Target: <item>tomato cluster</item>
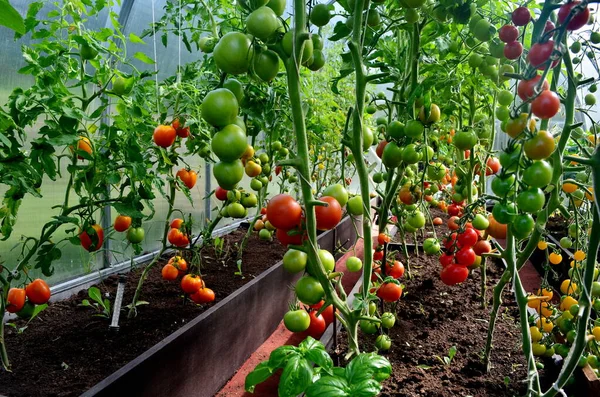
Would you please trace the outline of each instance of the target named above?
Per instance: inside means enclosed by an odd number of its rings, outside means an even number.
[[[47,283],[41,279],[37,279],[28,284],[27,284],[25,288],[10,288],[8,292],[6,303],[6,311],[10,313],[18,313],[26,309],[26,305],[29,303],[33,305],[41,305],[47,303],[51,296],[51,292]]]
[[[189,227],[183,220],[179,218],[175,218],[170,224],[170,228],[167,235],[167,239],[169,243],[177,247],[182,248],[188,246],[190,242]]]
[[[181,282],[181,288],[184,293],[189,295],[190,299],[197,304],[214,302],[215,298],[215,294],[213,290],[206,287],[205,283],[200,276],[193,274],[185,274],[188,270],[188,262],[181,256],[177,255],[170,258],[168,262],[163,267],[161,271],[163,280],[172,281],[176,280],[179,276],[183,276]]]

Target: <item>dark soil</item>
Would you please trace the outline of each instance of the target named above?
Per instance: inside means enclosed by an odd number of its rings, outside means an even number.
[[[438,217],[442,218],[443,222],[441,225],[435,226],[435,231],[438,237],[438,238],[447,235],[449,231],[447,224],[448,215],[439,209],[437,208],[430,208],[429,210],[431,214],[432,219]],[[428,219],[425,227],[421,230],[417,232],[417,242],[421,245],[426,238],[433,237],[432,226],[431,222]],[[409,244],[414,244],[414,234],[404,234],[404,240]],[[403,236],[400,231],[392,238],[393,242],[401,243]]]
[[[243,277],[233,275],[237,270],[236,262],[237,248],[233,245],[242,240],[246,230],[240,229],[224,237],[230,253],[226,260],[217,260],[213,247],[208,247],[203,251],[202,272],[206,286],[214,290],[216,295],[215,302],[204,305],[196,305],[184,298],[178,281],[168,282],[161,279],[161,268],[168,258],[164,258],[149,273],[142,290],[141,299],[150,303],[139,307],[137,317],[131,320],[127,319],[127,311],[121,312],[119,332],[109,332],[109,320],[92,316],[95,312],[91,308],[78,306],[87,296],[87,291],[82,291],[64,301],[53,303],[33,321],[21,335],[8,326],[6,340],[13,373],[8,373],[0,370],[0,394],[8,396],[74,396],[79,395],[154,345],[282,259],[286,249],[277,242],[266,242],[258,239],[257,234],[253,233],[243,257]],[[138,268],[129,273],[122,306],[130,303],[142,270]],[[119,276],[112,276],[97,285],[103,293],[108,294],[111,304],[115,294]],[[20,328],[26,325],[21,319],[17,323]]]
[[[546,230],[552,234],[552,235],[558,239],[567,236],[568,230],[568,221],[561,215],[556,215],[549,218],[546,226]]]
[[[389,333],[393,343],[389,352],[383,353],[391,362],[393,367],[392,377],[384,382],[382,396],[404,396],[408,397],[425,396],[516,396],[525,394],[526,388],[523,382],[527,374],[521,347],[520,331],[518,327],[518,310],[515,302],[507,291],[497,322],[492,359],[493,367],[489,373],[485,371],[480,356],[484,349],[489,319],[489,309],[482,309],[480,302],[480,271],[474,271],[466,282],[450,287],[442,283],[439,276],[441,266],[435,257],[412,254],[411,259],[413,279],[403,279],[404,294],[397,306],[398,321]],[[488,267],[488,302],[491,307],[491,289],[502,273],[502,268],[491,263]],[[375,335],[362,335],[362,345],[366,351],[374,351]],[[449,365],[445,365],[441,362],[453,345],[458,351]],[[344,352],[346,343],[344,340],[337,351]]]

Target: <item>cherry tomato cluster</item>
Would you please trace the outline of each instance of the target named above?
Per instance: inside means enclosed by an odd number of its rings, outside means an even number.
[[[51,292],[47,283],[41,279],[36,279],[30,283],[24,288],[11,288],[8,292],[6,304],[6,311],[10,313],[17,313],[24,309],[27,302],[35,305],[39,305],[47,303],[51,296]]]
[[[297,333],[303,333],[316,339],[320,338],[327,328],[334,320],[334,310],[333,305],[329,305],[323,310],[321,314],[318,313],[326,302],[322,300],[316,304],[300,307],[301,306],[296,306],[290,309],[284,316],[284,324],[289,331]]]
[[[488,240],[484,239],[483,235],[483,231],[489,227],[489,223],[483,215],[479,214],[473,218],[473,223],[467,222],[465,218],[461,221],[458,217],[450,217],[448,225],[452,232],[443,242],[444,251],[440,257],[440,261],[442,268],[440,275],[442,282],[448,285],[453,285],[464,282],[467,278],[469,274],[469,270],[480,266],[482,259],[480,255],[491,252],[492,248]],[[460,226],[461,222],[465,225],[461,228]]]
[[[164,280],[172,281],[176,280],[179,276],[183,276],[181,283],[181,287],[184,293],[188,294],[191,300],[198,304],[205,303],[209,303],[215,301],[215,294],[213,290],[206,287],[205,283],[200,276],[192,274],[185,274],[188,270],[188,262],[182,257],[177,255],[170,258],[166,265],[163,266],[161,273]]]
[[[183,220],[184,219],[176,218],[170,223],[170,229],[167,235],[167,238],[170,244],[180,248],[188,246],[190,241],[188,230]]]

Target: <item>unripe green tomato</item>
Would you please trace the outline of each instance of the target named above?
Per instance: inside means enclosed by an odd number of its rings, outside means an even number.
[[[381,315],[381,323],[382,327],[388,329],[392,328],[395,324],[396,319],[393,313],[389,312],[386,312]]]
[[[371,301],[370,303],[369,301],[368,312],[370,316],[374,315],[377,309],[377,307],[376,303]]]
[[[379,324],[375,322],[365,320],[361,320],[360,323],[360,327],[363,333],[368,334],[375,334],[379,328]]]
[[[391,345],[391,340],[389,336],[384,334],[377,336],[375,343],[376,348],[381,351],[386,351],[390,349]]]
[[[595,105],[596,101],[596,98],[592,93],[585,95],[584,99],[585,103],[587,106],[591,106]]]
[[[287,312],[284,316],[284,324],[287,329],[292,332],[302,332],[308,329],[310,325],[310,317],[308,313],[304,310],[300,309],[301,310],[291,310]]]
[[[571,248],[571,247],[573,243],[571,239],[567,237],[564,237],[560,239],[559,243],[561,247],[566,249]]]
[[[297,273],[301,272],[305,270],[308,259],[308,255],[301,251],[293,249],[289,249],[284,255],[283,260],[283,268],[287,271],[291,273]]]
[[[266,228],[259,230],[259,237],[261,240],[272,241],[272,233],[268,230]]]
[[[240,200],[241,198],[241,193],[239,190],[235,189],[236,190],[229,190],[227,193],[227,199],[231,202],[236,202]]]
[[[250,186],[252,190],[258,191],[262,189],[262,185],[261,181],[255,178],[251,180]]]
[[[362,268],[362,262],[359,258],[355,256],[352,256],[347,259],[346,264],[348,271],[352,272],[356,272],[361,270]]]
[[[355,216],[362,215],[364,212],[363,201],[361,196],[354,196],[348,200],[348,202],[346,206],[348,211],[350,214]]]

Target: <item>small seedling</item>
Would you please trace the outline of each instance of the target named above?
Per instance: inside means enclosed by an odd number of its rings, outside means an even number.
[[[92,315],[98,317],[110,318],[111,311],[111,307],[110,302],[107,298],[103,299],[100,290],[96,287],[90,287],[88,290],[88,295],[93,302],[91,302],[85,298],[79,306],[90,307],[96,310],[96,313]]]
[[[18,334],[22,334],[28,327],[30,322],[49,306],[47,305],[49,304],[44,304],[40,305],[35,305],[28,320],[25,326],[21,327],[19,327],[14,323],[6,323],[7,325],[12,327],[16,330]]]
[[[243,276],[242,267],[242,260],[240,259],[236,261],[237,271],[233,274],[237,276],[241,276],[243,280],[245,277]]]
[[[449,350],[448,352],[448,356],[445,356],[442,358],[438,356],[435,356],[443,365],[448,366],[450,365],[453,359],[457,352],[457,350],[456,346],[452,346]]]

